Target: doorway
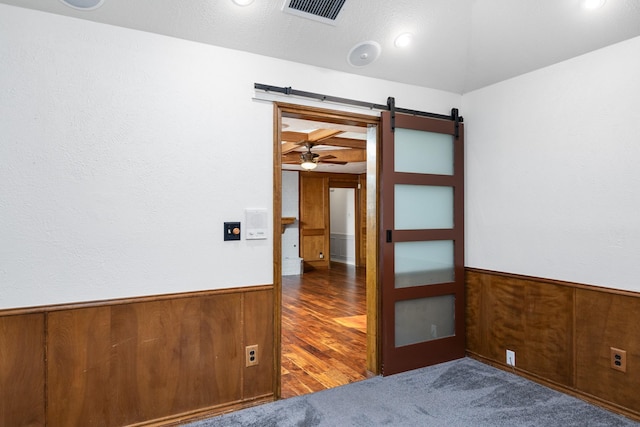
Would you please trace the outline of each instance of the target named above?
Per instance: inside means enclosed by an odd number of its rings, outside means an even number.
[[[297,345],[318,358],[314,361],[297,360],[295,366],[290,363],[290,358],[299,357],[294,354],[287,354],[287,360],[283,360],[282,348],[291,343],[282,336],[287,327],[291,311],[290,298],[297,293],[298,307],[310,308],[310,301],[318,302],[323,294],[330,294],[329,284],[339,284],[341,295],[333,300],[342,300],[342,309],[350,302],[359,301],[356,310],[330,313],[331,325],[342,323],[343,330],[339,333],[328,333],[334,340],[329,344],[349,348],[350,330],[358,330],[364,345],[357,352],[362,361],[359,375],[354,375],[329,367],[325,384],[331,384],[334,379],[348,383],[378,374],[378,335],[377,320],[379,303],[377,289],[377,234],[376,218],[377,208],[376,159],[377,117],[366,116],[284,104],[275,104],[274,147],[274,290],[276,343],[275,348],[276,389],[277,397],[287,397],[291,395],[290,389],[283,395],[281,378],[293,369],[303,370],[307,361],[310,369],[318,369],[319,360],[328,359],[330,355],[345,362],[353,358],[323,344],[309,340]],[[327,170],[338,170],[345,176],[350,174],[349,168],[362,167],[361,179],[366,184],[352,189],[354,196],[358,190],[371,197],[360,206],[363,220],[357,225],[364,231],[361,248],[356,243],[353,265],[330,262],[329,180],[326,179],[327,225],[309,225],[311,221],[284,211],[282,203],[291,193],[283,194],[283,183],[290,180],[288,161],[299,165],[300,152],[295,148],[301,145],[321,158],[317,170],[312,172],[298,172],[307,177],[328,174]],[[307,271],[299,275],[283,275],[283,254],[290,249],[282,244],[292,245],[292,240],[282,234],[298,228],[299,252]],[[289,125],[294,120],[325,123],[322,131],[310,129],[306,133]],[[320,188],[324,186],[313,180],[313,188]],[[313,326],[305,325],[305,330],[322,329]],[[352,133],[356,128],[362,136],[357,138]],[[357,266],[359,257],[367,269]],[[301,138],[298,142],[285,140],[283,132],[288,139]],[[322,372],[307,372],[311,375],[322,376]],[[373,247],[373,252],[365,251],[364,246]],[[311,203],[317,212],[318,203]],[[337,167],[347,167],[347,173]],[[314,296],[318,289],[323,293]],[[308,293],[301,298],[301,291]],[[317,310],[314,315],[319,318]]]
[[[330,218],[330,258],[331,262],[356,266],[356,242],[355,238],[356,224],[356,188],[350,188],[330,187],[330,198],[329,202]]]
[[[283,118],[312,120],[346,126],[366,127],[366,141],[357,140],[349,142],[366,149],[366,248],[363,252],[366,259],[366,365],[369,373],[387,375],[450,360],[464,356],[464,126],[456,108],[449,116],[407,110],[410,114],[396,113],[394,105],[390,101],[390,111],[382,114],[382,118],[276,103],[274,111],[274,274],[275,385],[276,398],[281,396],[280,384],[282,313],[281,240],[279,234],[285,221],[281,216],[281,182],[282,165],[287,163],[306,164],[308,169],[314,169],[320,162],[348,164],[350,158],[342,153],[312,153],[314,145],[335,145],[335,136],[343,130],[323,129],[305,134],[298,141],[293,134],[285,144]],[[313,230],[308,229],[306,219],[301,216],[300,252],[307,263],[313,267],[330,265],[323,255],[329,248],[329,232],[328,219]],[[321,200],[324,218],[328,218],[328,185],[313,179],[327,196]],[[291,153],[301,142],[306,146],[305,155]],[[307,235],[311,243],[302,245]]]

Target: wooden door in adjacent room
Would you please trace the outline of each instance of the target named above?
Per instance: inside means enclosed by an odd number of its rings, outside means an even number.
[[[320,174],[302,173],[299,180],[300,190],[300,208],[299,212],[300,218],[300,254],[304,261],[306,268],[329,268],[330,262],[329,183],[328,177]]]

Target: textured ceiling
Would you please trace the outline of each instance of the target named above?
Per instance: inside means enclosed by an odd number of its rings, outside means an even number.
[[[0,0],[3,3],[191,40],[342,71],[458,93],[463,93],[565,60],[596,49],[640,35],[640,0],[610,0],[600,9],[591,12],[580,7],[581,0],[348,0],[333,26],[281,12],[284,0],[255,0],[250,6],[240,7],[228,0],[106,0],[102,6],[92,11],[75,10],[56,0]],[[369,65],[357,68],[349,65],[346,59],[349,52],[356,44],[370,40],[378,42],[382,48],[381,56]],[[395,36],[407,31],[414,34],[414,42],[409,48],[399,49],[393,43]]]

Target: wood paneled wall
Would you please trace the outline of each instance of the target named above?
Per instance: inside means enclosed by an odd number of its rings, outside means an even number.
[[[498,366],[506,367],[506,348],[516,352],[516,371],[524,375],[636,419],[640,419],[640,401],[637,390],[640,371],[640,294],[603,288],[473,269],[466,269],[466,304],[467,350],[470,355]],[[610,347],[627,350],[627,372],[623,373],[610,367]]]
[[[367,218],[366,203],[367,198],[366,187],[366,175],[329,173],[316,173],[300,172],[299,196],[300,226],[300,256],[304,259],[305,268],[330,268],[330,219],[329,196],[330,188],[352,188],[356,190],[355,208],[357,213],[355,218],[356,236],[356,266],[365,267],[367,262],[366,253]],[[318,257],[321,252],[324,258]]]
[[[115,426],[163,422],[208,416],[222,411],[274,399],[273,286],[264,286],[94,303],[32,309],[27,312],[0,312],[0,425],[43,426]],[[245,346],[258,344],[260,362],[257,366],[245,367]]]
[[[0,317],[0,426],[40,426],[45,425],[45,389],[44,385],[45,367],[45,323],[43,314],[27,314],[20,316],[14,316]]]

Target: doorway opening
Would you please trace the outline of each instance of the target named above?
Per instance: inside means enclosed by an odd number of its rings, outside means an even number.
[[[283,104],[275,104],[274,127],[274,280],[275,361],[275,388],[277,397],[291,397],[361,380],[379,373],[378,323],[377,254],[377,117]],[[331,223],[340,221],[336,218],[331,220],[331,188],[342,195],[351,218],[332,234]],[[301,153],[312,152],[318,162],[313,172],[300,170]]]
[[[357,188],[350,188],[330,187],[329,193],[330,223],[330,261],[333,263],[338,263],[356,266],[356,243],[355,239],[356,221],[356,192]]]

